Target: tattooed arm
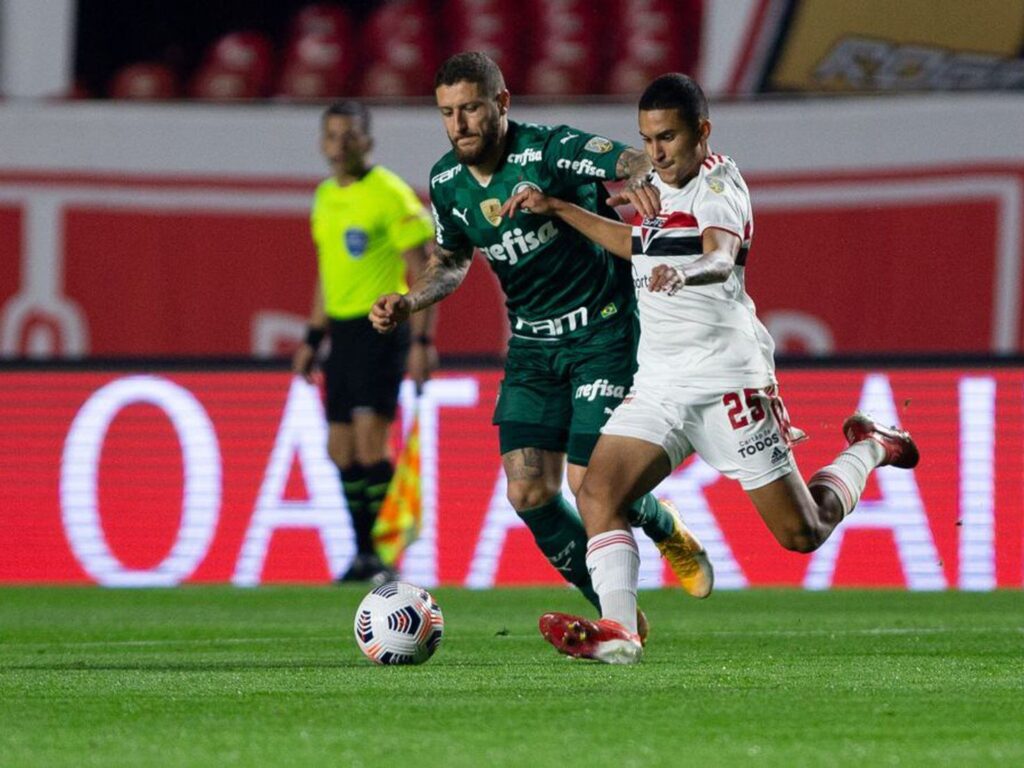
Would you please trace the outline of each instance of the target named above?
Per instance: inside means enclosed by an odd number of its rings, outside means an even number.
[[[453,252],[440,247],[435,247],[426,264],[408,293],[404,295],[394,293],[382,295],[374,304],[369,314],[369,319],[378,332],[387,333],[392,331],[413,313],[434,305],[452,293],[464,280],[472,261],[473,249],[468,247]]]
[[[651,161],[643,151],[630,147],[623,150],[616,161],[616,179],[624,179],[645,178],[653,168]]]
[[[646,218],[656,217],[660,211],[660,195],[657,189],[651,185],[648,177],[653,167],[650,160],[643,151],[627,147],[618,157],[616,165],[616,178],[626,180],[620,191],[608,199],[608,205],[615,206],[630,204],[642,215]]]

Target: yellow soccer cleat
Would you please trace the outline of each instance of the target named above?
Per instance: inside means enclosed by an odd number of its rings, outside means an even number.
[[[699,598],[706,598],[712,593],[714,579],[714,571],[706,551],[697,538],[683,523],[680,513],[672,503],[665,499],[659,499],[659,503],[670,512],[674,520],[674,531],[668,538],[655,543],[661,554],[668,562],[683,588],[689,595]]]

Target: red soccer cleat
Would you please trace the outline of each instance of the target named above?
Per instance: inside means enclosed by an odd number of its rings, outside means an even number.
[[[909,432],[893,427],[885,427],[878,424],[868,415],[858,411],[845,420],[842,427],[843,433],[850,445],[868,439],[873,440],[883,447],[886,456],[878,466],[891,466],[908,469],[915,467],[918,463],[920,458],[918,449]]]
[[[619,623],[609,619],[602,619],[595,622],[583,617],[560,613],[546,613],[539,619],[539,628],[543,637],[560,652],[572,657],[591,659],[610,664],[633,664],[639,662],[643,654],[643,647],[638,634],[631,632]]]

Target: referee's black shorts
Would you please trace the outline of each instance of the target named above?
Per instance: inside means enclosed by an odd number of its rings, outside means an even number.
[[[329,320],[329,329],[331,344],[330,353],[323,365],[325,379],[327,419],[331,423],[351,423],[354,409],[369,409],[389,419],[394,418],[396,412],[399,388],[405,373],[406,360],[410,344],[410,330],[406,323],[390,334],[381,334],[375,331],[367,317],[347,320]]]

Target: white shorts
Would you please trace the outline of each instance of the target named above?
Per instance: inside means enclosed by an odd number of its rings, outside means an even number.
[[[738,481],[745,490],[760,488],[797,469],[790,446],[805,437],[804,433],[790,425],[788,415],[775,386],[715,393],[674,386],[632,392],[616,409],[602,429],[603,434],[636,438],[662,447],[675,467],[694,452],[722,474]]]

